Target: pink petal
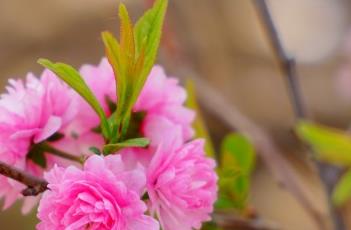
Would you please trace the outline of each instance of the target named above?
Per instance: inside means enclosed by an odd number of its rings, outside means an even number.
[[[59,117],[55,116],[51,116],[48,120],[45,126],[43,127],[41,132],[35,136],[34,141],[34,143],[38,143],[46,139],[52,135],[60,129],[62,124],[62,119]]]

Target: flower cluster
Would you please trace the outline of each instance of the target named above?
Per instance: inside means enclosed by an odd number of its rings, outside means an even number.
[[[1,113],[0,118],[0,155],[2,161],[38,176],[44,175],[49,184],[40,201],[38,212],[39,223],[37,229],[78,229],[151,230],[156,229],[173,230],[200,229],[203,222],[209,220],[217,194],[217,177],[215,171],[215,161],[204,156],[204,140],[193,140],[193,130],[191,126],[196,113],[184,106],[186,91],[180,86],[175,78],[167,77],[162,67],[154,66],[132,110],[129,136],[134,137],[147,137],[150,141],[149,147],[130,147],[121,149],[108,156],[97,156],[89,151],[89,147],[103,148],[104,138],[98,129],[100,121],[98,116],[85,100],[55,77],[55,75],[46,69],[39,80],[30,74],[25,82],[11,80],[6,94],[2,95],[0,102]],[[104,58],[98,66],[86,65],[81,68],[80,73],[102,106],[106,114],[111,115],[114,111],[112,104],[117,104],[114,73],[108,61]],[[9,207],[20,196],[24,186],[4,176],[0,176],[0,194],[5,197],[5,208]],[[57,148],[87,159],[82,167],[62,160],[55,155],[51,148]],[[38,165],[38,156],[32,150],[43,145],[44,165]],[[29,211],[34,203],[35,198],[26,198],[25,211]]]

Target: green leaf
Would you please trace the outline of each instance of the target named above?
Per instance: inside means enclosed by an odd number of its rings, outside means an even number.
[[[328,162],[334,164],[345,166],[345,165],[350,166],[351,164],[351,136],[346,133],[336,129],[306,121],[299,121],[296,127],[296,132],[298,136],[312,147],[314,151],[316,158],[320,160]]]
[[[94,95],[82,78],[77,70],[76,71],[73,67],[63,63],[53,63],[46,59],[38,59],[38,63],[47,68],[56,74],[56,75],[70,86],[85,99],[88,103],[98,115],[101,121],[102,130],[105,137],[109,137],[110,135],[109,129],[106,116],[103,109]]]
[[[106,51],[106,55],[113,68],[116,80],[118,97],[117,112],[114,117],[117,120],[109,123],[113,125],[110,129],[117,130],[116,134],[109,143],[115,143],[124,140],[127,133],[131,114],[132,108],[136,101],[154,64],[159,46],[163,23],[168,1],[166,0],[158,0],[154,5],[138,22],[134,29],[127,10],[124,4],[120,4],[119,11],[119,17],[121,22],[120,33],[121,38],[119,43],[115,37],[109,32],[102,33],[102,37]]]
[[[250,186],[250,181],[251,173],[253,169],[256,155],[253,147],[249,140],[242,135],[233,133],[226,136],[223,141],[221,147],[221,166],[218,170],[219,176],[219,198],[215,206],[220,209],[234,209],[239,211],[243,211],[247,205]]]
[[[126,76],[124,72],[124,67],[121,62],[122,57],[121,56],[121,49],[119,44],[116,38],[109,32],[106,31],[102,33],[102,39],[104,43],[106,52],[106,55],[113,69],[116,81],[117,95],[120,104],[126,100],[124,99],[127,82]]]
[[[244,210],[247,205],[248,197],[249,193],[250,177],[242,172],[238,169],[234,169],[219,170],[219,195],[218,201],[216,203],[216,208],[221,209],[234,209],[240,211]]]
[[[166,12],[168,4],[168,0],[156,0],[152,8],[145,13],[138,21],[134,29],[135,37],[136,51],[138,55],[145,52],[145,62],[141,72],[139,78],[137,85],[136,84],[137,89],[133,100],[135,100],[139,94],[154,64],[156,59],[161,38],[164,19]]]
[[[205,151],[207,155],[213,158],[215,158],[215,153],[211,138],[201,113],[201,111],[196,98],[196,94],[194,84],[191,80],[188,80],[186,84],[187,94],[188,92],[186,105],[190,108],[196,111],[196,117],[193,123],[193,125],[195,132],[195,137],[200,138],[204,138],[206,141],[205,147]]]
[[[221,168],[225,169],[234,167],[239,168],[242,173],[249,175],[251,172],[254,166],[256,156],[255,153],[254,148],[250,141],[246,137],[242,135],[233,133],[226,136],[223,141],[221,147]]]
[[[108,155],[109,154],[114,153],[118,151],[123,148],[128,147],[146,147],[148,146],[150,142],[149,139],[145,138],[136,138],[132,139],[129,139],[123,142],[118,143],[114,144],[108,144],[104,146],[103,150],[104,154]]]
[[[156,55],[154,53],[158,46],[160,41],[161,34],[164,18],[168,4],[168,0],[156,0],[152,8],[147,11],[137,22],[134,29],[137,52],[139,54],[143,46],[146,42],[147,46],[146,52],[147,56],[150,54]]]
[[[337,206],[343,205],[343,204],[351,198],[351,170],[350,170],[346,172],[341,178],[334,189],[332,197],[333,201],[333,203]]]

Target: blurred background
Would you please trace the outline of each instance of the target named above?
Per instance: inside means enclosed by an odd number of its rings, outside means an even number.
[[[297,170],[305,185],[311,192],[313,201],[327,219],[328,213],[323,186],[320,182],[314,166],[291,132],[294,122],[294,116],[287,89],[286,80],[277,67],[265,35],[261,27],[251,0],[171,0],[168,13],[163,45],[159,61],[166,66],[169,74],[185,78],[190,73],[200,77],[216,90],[234,107],[269,133],[283,154]],[[85,63],[97,64],[103,55],[103,47],[100,37],[101,31],[108,30],[118,33],[117,0],[0,0],[0,84],[3,91],[8,78],[24,78],[29,71],[39,74],[42,69],[36,62],[39,56],[72,64],[77,67]],[[316,121],[339,128],[347,129],[351,120],[351,75],[351,37],[351,2],[346,0],[269,0],[271,10],[284,44],[288,51],[296,57],[299,79],[305,106],[311,116]],[[254,177],[251,198],[252,205],[262,217],[277,223],[284,229],[297,229],[308,230],[319,229],[297,200],[286,190],[278,186],[265,165],[259,162]],[[20,203],[0,215],[1,229],[33,229],[36,222],[34,213],[23,218],[19,212]],[[209,111],[204,111],[214,140],[218,140],[230,129]],[[137,18],[152,1],[144,0],[125,0],[133,18]],[[347,210],[343,214],[348,217]]]

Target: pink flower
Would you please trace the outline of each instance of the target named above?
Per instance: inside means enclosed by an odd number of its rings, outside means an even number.
[[[140,133],[151,139],[153,147],[159,145],[159,140],[152,140],[157,129],[161,138],[162,134],[169,132],[169,129],[164,129],[165,126],[153,121],[161,119],[169,125],[180,126],[182,130],[182,139],[186,141],[191,139],[193,135],[193,130],[191,124],[195,116],[195,112],[187,108],[183,105],[186,98],[186,91],[180,86],[175,78],[168,78],[161,66],[154,66],[133,109],[134,112],[145,112],[145,117],[142,121]],[[117,101],[115,82],[113,71],[106,58],[103,58],[101,62],[98,66],[84,65],[80,71],[85,80],[102,105],[107,114],[111,113],[106,102],[106,98],[113,102]],[[80,135],[91,133],[91,129],[99,126],[99,120],[97,116],[94,112],[84,100],[79,99],[79,112],[78,117],[74,123],[75,131]],[[97,146],[101,141],[101,134],[96,140]]]
[[[143,131],[146,137],[150,137],[154,145],[158,145],[160,142],[152,139],[151,135],[157,132],[161,135],[169,132],[169,129],[163,129],[154,122],[154,120],[163,119],[169,120],[168,122],[181,127],[182,135],[182,140],[185,141],[192,139],[194,133],[192,127],[192,123],[195,117],[195,112],[185,107],[184,103],[187,97],[185,89],[179,86],[177,78],[168,78],[165,73],[163,67],[156,65],[153,68],[134,107],[134,111],[139,112],[146,111],[146,116],[142,124]]]
[[[38,176],[42,175],[42,169],[26,158],[32,144],[40,143],[65,127],[73,119],[76,114],[76,105],[74,100],[72,100],[73,91],[60,81],[50,71],[44,71],[40,79],[35,78],[33,74],[28,74],[25,83],[21,80],[9,80],[10,84],[7,88],[7,93],[1,95],[0,102],[0,159],[4,162]],[[5,203],[4,208],[7,208],[13,204],[15,200],[21,196],[20,191],[24,188],[21,184],[0,175],[0,197],[5,197]],[[34,202],[25,202],[24,211],[29,211]],[[25,200],[33,200],[31,197]]]
[[[34,143],[38,143],[46,139],[65,126],[73,119],[77,111],[75,100],[72,100],[73,92],[53,74],[46,69],[39,80],[33,74],[28,74],[25,84],[20,80],[10,80],[10,84],[7,88],[8,93],[1,95],[0,106],[1,115],[0,120],[1,125],[7,126],[13,130],[12,139],[20,139],[24,138],[31,139]]]
[[[137,167],[135,170],[126,170],[119,155],[111,155],[105,158],[94,155],[89,158],[85,163],[83,171],[72,166],[66,168],[54,167],[45,177],[49,183],[49,189],[44,194],[38,210],[38,217],[41,222],[37,225],[37,229],[42,230],[61,229],[82,230],[86,229],[113,230],[155,230],[159,229],[159,225],[157,221],[151,217],[144,214],[147,208],[140,196],[144,188],[146,179],[142,169]]]
[[[213,210],[213,205],[217,197],[217,176],[214,169],[215,165],[214,160],[205,157],[204,150],[204,140],[196,140],[174,149],[174,138],[170,139],[168,135],[170,142],[163,142],[155,154],[149,166],[147,176],[147,189],[151,202],[151,210],[156,213],[164,230],[181,230],[201,229],[202,222],[210,220],[210,214]]]

